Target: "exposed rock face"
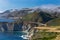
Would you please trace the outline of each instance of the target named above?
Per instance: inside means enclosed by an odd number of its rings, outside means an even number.
[[[8,29],[6,23],[2,23],[2,26],[5,31],[9,30]]]
[[[10,22],[2,22],[4,23],[0,23],[0,31],[4,32],[5,31],[12,31],[10,32],[15,31],[24,31],[28,29],[28,23],[27,25],[22,22],[17,23],[13,22],[8,23]]]
[[[22,31],[22,29],[23,23],[18,23],[20,24],[15,23],[14,25],[14,29],[13,27],[14,31]]]
[[[2,23],[2,26],[0,23],[1,27],[0,25],[0,31],[22,31],[22,28],[23,24],[21,22],[20,24],[14,23]]]
[[[7,24],[8,31],[13,31],[14,25],[14,23],[7,23],[6,26]]]

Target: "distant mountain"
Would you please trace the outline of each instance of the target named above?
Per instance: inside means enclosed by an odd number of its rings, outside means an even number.
[[[27,14],[34,12],[32,10],[34,9],[28,9],[30,8],[26,9],[27,8],[23,9],[20,10],[16,9],[7,10],[0,14],[1,16],[0,17],[18,17],[23,16]]]
[[[21,10],[15,9],[7,10],[0,14],[2,16],[8,16],[6,17],[10,16],[8,17],[12,16],[10,17],[18,16],[22,16],[26,14],[28,14],[34,12],[34,11],[39,12],[41,11],[46,12],[52,15],[52,16],[56,14],[56,16],[59,16],[60,12],[60,7],[58,6],[56,7],[52,6],[54,7],[50,6],[51,7],[47,6],[40,6],[40,7],[28,8],[22,8]]]
[[[38,7],[30,8],[25,8],[19,9],[21,10],[15,9],[7,10],[2,13],[0,13],[0,18],[4,18],[15,17],[23,17],[24,20],[33,21],[38,22],[40,19],[41,21],[40,22],[45,23],[51,20],[56,18],[60,18],[60,7],[58,6],[52,6],[54,7],[50,6],[49,7],[47,6],[42,6]]]

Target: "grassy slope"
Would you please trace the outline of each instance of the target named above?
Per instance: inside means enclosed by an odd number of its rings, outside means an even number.
[[[23,17],[24,21],[35,21],[37,18],[38,17],[38,13],[36,12],[32,12],[34,13],[31,13]],[[40,21],[39,22],[42,20],[41,17],[36,21]]]
[[[52,20],[48,22],[47,21],[48,26],[60,26],[60,18],[57,18]]]
[[[38,31],[40,32],[36,32],[32,38],[32,40],[55,40],[57,35],[60,33],[48,32],[43,32],[45,31],[42,32]]]

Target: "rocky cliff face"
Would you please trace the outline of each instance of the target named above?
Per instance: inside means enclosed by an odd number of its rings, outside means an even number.
[[[20,24],[14,23],[1,23],[0,26],[0,31],[4,32],[5,31],[22,31],[23,29],[22,30],[23,23],[18,23]]]
[[[16,21],[13,21],[12,23],[10,19],[10,23],[9,20],[6,21],[4,20],[4,21],[0,22],[0,30],[1,32],[9,31],[9,32],[12,32],[12,31],[24,31],[27,30],[29,27],[31,27],[31,25],[30,26],[28,26],[29,25],[28,23],[24,22],[21,20],[16,22]],[[4,21],[5,21],[5,22]]]

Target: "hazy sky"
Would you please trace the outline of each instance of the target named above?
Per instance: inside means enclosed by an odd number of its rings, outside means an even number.
[[[21,9],[19,8],[24,8],[29,7],[27,8],[31,7],[30,8],[32,7],[44,5],[51,4],[56,5],[60,5],[60,0],[0,0],[0,12],[4,10],[11,9],[15,9],[16,8]]]

